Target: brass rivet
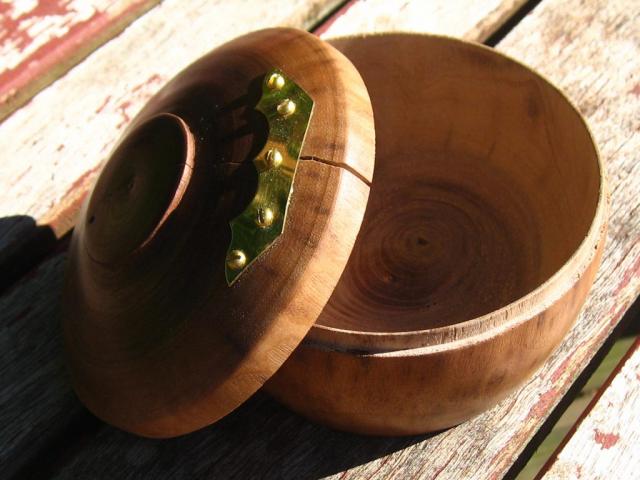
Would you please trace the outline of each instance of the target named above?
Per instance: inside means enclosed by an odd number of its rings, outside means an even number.
[[[267,84],[268,88],[272,90],[280,90],[284,87],[285,83],[285,80],[283,76],[277,73],[273,73],[269,78]]]
[[[289,99],[284,100],[278,104],[277,109],[278,112],[281,116],[286,117],[294,113],[296,109],[296,105],[293,101]]]
[[[227,264],[229,268],[236,270],[245,267],[247,259],[245,253],[241,250],[232,250],[228,255],[227,260]]]
[[[270,226],[273,222],[275,216],[273,210],[269,208],[265,207],[259,207],[256,218],[256,223],[259,227],[264,228]]]
[[[273,148],[273,149],[268,150],[265,156],[265,162],[268,168],[276,168],[280,166],[283,160],[283,157],[281,153],[278,149]]]

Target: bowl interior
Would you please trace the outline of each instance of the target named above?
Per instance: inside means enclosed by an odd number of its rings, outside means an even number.
[[[597,153],[583,120],[561,93],[529,69],[489,49],[445,38],[413,35],[387,35],[362,38],[340,39],[333,42],[355,65],[365,80],[373,104],[376,130],[376,165],[367,211],[349,263],[316,325],[356,331],[379,332],[407,332],[457,324],[497,310],[536,289],[566,263],[587,235],[598,205],[601,177]]]

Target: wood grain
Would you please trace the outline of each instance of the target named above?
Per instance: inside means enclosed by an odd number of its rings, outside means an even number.
[[[27,202],[37,209],[39,204],[46,210],[59,206],[62,216],[52,215],[68,225],[57,233],[71,227],[82,200],[93,183],[101,164],[132,117],[156,91],[162,83],[155,72],[168,70],[163,78],[168,79],[192,60],[224,41],[244,32],[277,23],[309,28],[337,2],[317,1],[288,2],[286,8],[271,8],[263,2],[255,2],[240,10],[230,5],[191,2],[186,9],[184,2],[165,2],[49,88],[0,126],[1,151],[13,153],[0,159],[0,180],[13,184],[21,194],[34,197]],[[2,296],[0,312],[0,336],[3,347],[0,351],[1,402],[4,419],[0,432],[0,471],[9,476],[33,459],[84,410],[70,389],[61,358],[59,331],[60,320],[59,309],[63,270],[66,256],[58,254]],[[46,221],[34,220],[25,204],[12,210],[23,214],[12,215],[3,210],[0,225],[0,261],[15,255],[34,256],[36,249],[24,250],[25,240],[50,248],[53,234]],[[21,130],[32,121],[38,122],[43,134],[31,140],[24,136],[21,148],[12,138],[15,128]],[[35,192],[40,188],[48,189],[67,176],[61,197],[54,201]],[[21,162],[14,161],[22,148],[32,152],[34,163],[18,172],[11,170]],[[45,165],[38,160],[39,151],[49,159],[52,170],[42,176],[36,172]],[[91,92],[99,96],[94,103],[95,110],[85,110],[83,106],[93,103],[77,92]],[[89,123],[79,120],[67,121],[72,110],[94,118]],[[65,141],[79,135],[73,142],[74,148],[65,150]],[[215,29],[210,28],[219,17],[226,21]],[[195,44],[196,51],[186,49],[183,42]],[[12,195],[1,194],[3,207]],[[131,63],[120,61],[131,53],[134,57]],[[55,116],[58,120],[55,126],[48,121]],[[102,138],[100,132],[106,128],[108,134]],[[190,51],[194,55],[187,58],[184,51]],[[63,217],[69,207],[71,216]],[[34,173],[33,182],[26,178]],[[112,96],[119,90],[120,98]]]
[[[178,436],[219,420],[250,397],[276,371],[305,336],[331,296],[348,260],[365,211],[374,159],[373,115],[363,82],[353,65],[337,50],[310,33],[298,29],[276,28],[255,31],[222,45],[179,74],[152,98],[133,122],[103,170],[74,230],[65,293],[63,326],[67,356],[76,392],[91,411],[109,423],[142,435],[156,437]],[[263,151],[268,131],[255,107],[262,94],[265,71],[280,69],[315,100],[303,150],[304,159],[298,164],[284,232],[229,288],[224,273],[231,232],[228,225],[252,200],[256,186],[255,158]]]
[[[0,332],[0,431],[0,471],[8,478],[34,459],[59,433],[67,428],[82,412],[79,402],[69,387],[69,379],[61,356],[62,342],[60,328],[60,299],[62,287],[62,274],[67,256],[59,254],[43,264],[19,284],[0,298],[1,325]]]
[[[339,429],[371,434],[416,434],[451,427],[495,405],[537,369],[558,343],[576,318],[591,285],[601,257],[606,228],[606,187],[593,141],[581,117],[560,92],[527,68],[486,48],[446,38],[411,34],[385,34],[335,39],[332,43],[354,63],[367,85],[376,121],[376,167],[365,217],[347,267],[323,311],[302,344],[267,384],[267,390],[295,411]]]
[[[501,478],[597,349],[608,336],[640,290],[640,228],[637,212],[640,187],[637,156],[640,119],[631,114],[638,106],[637,83],[639,48],[630,40],[637,27],[637,18],[624,1],[583,3],[576,1],[551,1],[543,3],[505,38],[502,48],[540,69],[566,90],[590,120],[611,177],[612,207],[609,234],[602,268],[581,317],[558,349],[526,386],[480,417],[434,436],[397,440],[365,439],[332,432],[286,415],[274,406],[247,405],[225,423],[184,439],[184,443],[158,444],[135,440],[111,429],[104,430],[60,475],[65,478],[99,471],[97,465],[116,475],[134,475],[134,471],[162,474],[164,465],[170,474],[179,470],[203,476],[208,474],[260,476],[265,473],[286,478],[334,475],[342,479],[377,477],[384,478]],[[255,409],[272,413],[267,418],[254,416]],[[229,440],[240,452],[226,454]],[[170,452],[173,460],[167,465],[165,452]],[[179,463],[184,458],[195,459],[190,463]]]
[[[314,32],[325,39],[355,34],[379,33],[390,31],[415,32],[428,32],[434,34],[448,35],[474,41],[483,41],[493,33],[519,8],[526,3],[526,0],[485,0],[481,1],[465,0],[458,0],[450,2],[436,1],[405,0],[390,4],[389,0],[357,0],[349,2],[339,11]]]
[[[118,138],[140,109],[163,84],[188,65],[218,45],[246,32],[275,25],[309,28],[337,4],[338,0],[300,0],[285,2],[266,2],[257,0],[245,3],[241,9],[231,2],[209,1],[186,2],[170,0],[153,9],[59,80],[48,87],[4,122],[0,131],[0,152],[12,152],[0,159],[0,217],[29,216],[39,225],[48,227],[59,237],[70,230],[84,198]],[[0,252],[19,243],[23,230],[10,232],[0,231]]]
[[[156,4],[159,0],[95,0],[91,1],[63,0],[49,1],[41,0],[33,3],[25,2],[3,3],[0,7],[0,56],[3,60],[3,65],[0,69],[0,121],[31,98],[36,93],[62,75],[96,48],[118,34],[132,21]]]
[[[631,478],[637,475],[640,468],[640,458],[637,453],[640,442],[640,339],[636,341],[587,408],[574,428],[569,433],[566,441],[554,455],[550,465],[544,467],[546,471],[542,478],[547,479],[586,478],[594,479]]]
[[[603,226],[605,185],[594,145],[585,124],[563,95],[529,69],[488,49],[436,36],[391,34],[338,39],[331,42],[354,63],[366,81],[376,117],[376,168],[367,213],[348,267],[318,325],[357,332],[403,332],[405,341],[397,347],[425,346],[423,342],[412,344],[408,339],[410,333],[454,325],[491,313],[537,289],[568,262],[582,242],[597,241]],[[591,261],[595,246],[590,245],[584,260]],[[461,327],[452,337],[459,340],[466,336]],[[445,343],[446,335],[436,336],[434,343]],[[590,228],[595,231],[593,238],[586,238]]]
[[[0,216],[30,216],[37,224],[51,229],[58,237],[71,230],[83,199],[118,137],[135,114],[162,84],[191,62],[214,47],[237,35],[275,23],[306,28],[340,2],[336,0],[298,0],[280,8],[281,3],[257,1],[240,9],[226,2],[190,3],[186,9],[182,2],[164,2],[41,94],[5,123],[0,133],[0,150],[13,152],[22,162],[10,162],[7,157],[0,158]],[[339,16],[339,21],[321,30],[323,37],[359,31],[370,21],[376,26],[373,30],[410,28],[408,18],[427,19],[429,24],[415,23],[413,28],[423,25],[423,30],[462,36],[474,40],[483,40],[522,4],[523,0],[485,0],[481,2],[424,2],[415,0],[407,2],[398,11],[382,1],[355,2],[353,7]],[[30,229],[19,229],[0,226],[0,251],[16,249],[15,245],[33,233]],[[222,17],[226,22],[213,29],[209,27]],[[52,159],[43,166],[41,158]]]
[[[638,111],[638,48],[631,40],[637,30],[637,18],[624,2],[550,2],[541,4],[504,42],[511,52],[551,76],[553,80],[567,90],[590,120],[611,176],[613,213],[603,268],[583,315],[556,353],[527,386],[479,418],[436,436],[405,439],[368,439],[334,432],[306,422],[260,394],[221,423],[190,436],[170,441],[144,441],[108,427],[86,444],[86,450],[62,471],[61,478],[89,474],[130,478],[146,475],[158,477],[231,475],[252,477],[273,476],[288,478],[332,476],[344,478],[383,477],[447,478],[476,477],[500,478],[599,346],[604,341],[638,293],[640,258],[637,200],[639,194],[637,153],[639,149],[637,133],[640,123],[633,113]],[[34,363],[45,366],[58,362],[55,352],[38,358],[34,352],[50,349],[54,341],[42,328],[58,319],[51,311],[58,300],[53,288],[34,289],[32,284],[24,283],[14,289],[23,291],[18,302],[11,300],[16,313],[33,302],[35,313],[27,313],[15,324],[36,343],[15,361],[2,359],[3,368],[31,371]],[[51,381],[62,381],[54,371],[47,383],[35,375],[22,376],[22,395],[7,387],[6,404],[12,408],[3,445],[11,445],[15,434],[35,439],[42,433],[36,425],[47,425],[49,419],[81,410],[78,403],[54,407],[64,391],[50,394],[51,408],[41,401],[27,416],[21,407],[30,398],[41,398]],[[47,264],[59,286],[63,259],[56,258]],[[9,458],[15,462],[30,444],[28,440],[12,447]],[[56,434],[55,426],[47,434]]]
[[[63,430],[67,422],[81,414],[84,410],[71,391],[60,360],[61,352],[59,336],[54,335],[60,322],[59,301],[66,255],[58,254],[3,296],[2,325],[11,324],[15,329],[2,328],[0,332],[1,343],[11,345],[16,338],[30,338],[29,348],[12,355],[3,349],[0,353],[0,365],[6,374],[0,375],[2,379],[20,378],[19,388],[8,381],[3,389],[2,404],[7,419],[0,434],[0,449],[4,454],[1,465],[7,476],[38,454],[33,442],[41,438],[43,446]],[[299,462],[308,462],[307,470],[331,474],[356,464],[372,460],[397,448],[405,442],[382,441],[374,445],[355,443],[359,446],[354,449],[352,435],[337,435],[326,429],[305,422],[263,395],[258,395],[258,399],[243,407],[222,436],[228,440],[230,436],[239,442],[220,441],[229,447],[220,451],[230,454],[247,442],[246,452],[256,451],[260,460],[266,448],[277,448],[272,458],[283,461],[283,470],[290,469],[292,476],[300,467]],[[95,169],[78,178],[60,168],[55,168],[55,174],[67,179],[71,191],[77,190],[74,207],[91,185],[96,175]],[[221,464],[220,468],[236,469],[249,468],[256,475],[263,473],[263,460],[253,463],[247,459],[236,456]],[[152,40],[159,41],[151,33],[159,28],[164,33],[168,27],[161,25],[162,18],[157,18],[150,26],[140,28],[127,44],[115,49],[115,53],[133,49],[132,45],[149,29]],[[291,450],[290,435],[291,431],[300,431],[302,435],[309,434],[320,446],[311,460],[308,456],[309,443],[295,441],[296,447]],[[448,1],[428,2],[432,9],[424,12],[426,16],[435,16],[446,11],[457,20],[462,10],[447,10]],[[102,140],[107,142],[106,146],[92,146],[106,156],[122,127],[112,128]],[[281,451],[271,440],[278,438],[278,430],[259,429],[265,422],[274,426],[282,425],[283,445],[290,445]],[[21,195],[33,196],[30,202],[35,208],[42,193],[25,182]],[[294,11],[284,12],[291,17],[313,20],[313,13],[301,5]],[[477,18],[466,17],[467,23],[457,23],[461,28],[472,30],[483,20],[481,16]],[[194,447],[206,441],[209,429],[205,429],[203,433],[188,437]],[[138,109],[158,86],[146,86],[145,98],[135,100]],[[136,69],[128,68],[114,72],[113,79],[123,75],[126,80]],[[40,140],[46,144],[57,140],[56,129],[49,129],[49,134]],[[95,69],[112,63],[110,55],[97,52],[102,56]],[[49,115],[43,105],[35,110],[42,112],[25,115],[24,119]],[[254,17],[250,8],[242,12],[243,18],[252,20],[266,14],[262,11]],[[115,433],[123,440],[123,434],[110,427],[101,435],[107,439]],[[100,128],[110,124],[96,114],[94,128]],[[41,370],[51,372],[46,381],[32,368],[35,363]],[[36,145],[24,145],[35,160],[38,156]],[[123,446],[139,441],[136,437],[125,435]],[[176,465],[165,469],[167,475],[171,474],[173,468],[179,470],[192,467]],[[440,21],[450,25],[456,21],[439,16]],[[56,105],[57,94],[52,94],[47,101]],[[180,18],[174,6],[168,5],[169,12]],[[107,97],[102,86],[96,94],[102,93],[102,102]],[[135,448],[144,452],[149,450],[146,444]],[[109,118],[117,124],[121,121],[111,113]],[[249,24],[232,27],[251,29]],[[346,450],[353,452],[351,457],[343,456]],[[64,91],[73,92],[75,87],[70,85]],[[86,135],[90,142],[97,140],[91,135]],[[45,396],[46,402],[32,400]],[[15,236],[17,244],[21,235],[19,231]],[[40,105],[40,100],[33,100],[32,105]],[[128,86],[122,85],[123,97]],[[202,24],[196,22],[195,27],[203,29]],[[64,133],[70,126],[60,126]],[[15,177],[16,183],[22,183],[22,179]],[[180,445],[179,441],[165,445]],[[246,415],[255,420],[247,422]],[[190,23],[187,17],[181,24]],[[224,35],[234,36],[230,30]],[[23,405],[31,405],[27,412]],[[42,184],[48,189],[49,181]],[[508,8],[511,2],[503,2]],[[50,218],[62,218],[53,214]],[[206,442],[201,448],[208,449]],[[194,9],[189,15],[196,15]],[[386,14],[394,15],[395,10]],[[274,472],[279,468],[274,464]]]

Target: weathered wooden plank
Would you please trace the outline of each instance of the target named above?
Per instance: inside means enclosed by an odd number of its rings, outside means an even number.
[[[587,408],[574,431],[569,432],[567,441],[554,456],[552,463],[545,467],[544,479],[587,478],[591,479],[634,478],[640,470],[640,456],[637,449],[640,444],[640,339],[637,339],[600,391]]]
[[[66,255],[62,254],[47,262],[0,298],[0,471],[4,478],[8,478],[36,456],[43,447],[62,430],[66,428],[82,410],[69,387],[60,353],[59,298],[62,282],[62,268]]]
[[[60,346],[57,331],[59,320],[58,297],[63,274],[65,255],[60,254],[51,258],[30,276],[0,297],[0,343],[10,345],[22,338],[28,338],[25,348],[15,353],[0,349],[0,378],[2,382],[0,401],[4,421],[0,427],[0,469],[7,477],[32,458],[37,445],[44,445],[62,431],[72,418],[79,416],[84,410],[70,392],[60,360]],[[219,451],[227,455],[240,451],[244,442],[257,447],[257,456],[268,450],[276,450],[280,458],[295,472],[298,460],[305,462],[309,444],[297,440],[300,457],[285,456],[292,447],[289,442],[308,433],[327,449],[327,454],[315,456],[308,469],[333,473],[346,468],[357,458],[362,462],[371,460],[416,440],[401,441],[384,440],[354,449],[352,445],[355,437],[340,434],[306,423],[260,393],[239,411],[213,429],[223,428],[221,438],[229,440],[228,446]],[[120,435],[135,448],[129,458],[135,461],[137,451],[141,449],[143,462],[155,457],[156,446],[136,447],[138,439],[106,428],[102,436]],[[220,468],[231,468],[240,460],[259,475],[264,465],[231,456],[232,462],[220,464]],[[209,434],[209,429],[185,439],[196,448],[209,448],[206,444],[199,446]],[[167,475],[178,470],[190,468],[176,464],[170,467],[163,463]],[[271,442],[277,433],[274,428],[282,424],[280,445]],[[33,228],[27,217],[18,217],[17,223],[26,224],[25,229]],[[468,19],[468,28],[473,30],[482,18]],[[444,11],[441,5],[448,2],[431,2],[435,11]],[[169,448],[180,443],[161,443],[158,448]],[[352,450],[352,456],[341,460],[342,452]],[[291,436],[290,432],[298,430],[301,436]],[[33,399],[46,397],[45,401],[36,403]],[[493,3],[489,2],[486,11],[492,11]],[[505,2],[506,8],[512,8],[512,2]],[[299,18],[305,18],[303,12],[298,12]],[[28,412],[23,409],[24,404],[29,406]],[[311,15],[304,23],[310,24]],[[144,451],[150,452],[150,456],[145,456]],[[115,115],[111,121],[119,121]]]
[[[2,274],[0,278],[0,292],[12,284],[31,267],[36,266],[42,259],[57,243],[56,237],[48,227],[35,225],[35,221],[31,217],[19,215],[0,218],[0,245],[5,245],[4,249],[0,248],[0,270]]]
[[[46,89],[31,102],[0,126],[0,151],[10,153],[1,157],[0,179],[13,184],[19,190],[33,195],[31,206],[40,204],[38,189],[56,183],[55,173],[47,172],[51,176],[38,186],[31,184],[12,168],[22,165],[21,148],[25,148],[35,155],[38,148],[43,156],[21,172],[26,175],[45,166],[43,159],[50,160],[55,172],[63,176],[65,170],[78,161],[80,175],[68,188],[87,186],[92,173],[128,118],[153,94],[164,78],[170,77],[193,59],[223,41],[249,30],[280,24],[309,28],[338,2],[334,0],[302,0],[278,4],[255,1],[246,1],[243,8],[223,2],[166,2],[138,20],[132,27],[90,57],[66,76]],[[64,254],[54,257],[0,297],[0,470],[4,478],[20,470],[44,446],[63,431],[83,410],[69,389],[60,357],[58,297],[63,274]],[[4,267],[11,266],[12,248],[23,250],[25,239],[39,245],[51,244],[52,230],[36,225],[33,218],[24,214],[10,216],[4,212],[0,224],[0,260]],[[11,137],[16,131],[27,128],[30,122],[36,122],[43,131],[33,131],[20,139]],[[104,145],[91,136],[105,139],[100,132],[105,128],[113,137]],[[85,101],[86,94],[102,94],[101,98]],[[11,195],[3,192],[0,203],[3,207]],[[89,165],[81,165],[83,155],[90,155]],[[70,141],[73,147],[65,150],[66,140],[79,135]],[[90,127],[84,122],[88,117],[95,123]],[[192,42],[196,45],[191,51],[187,48]]]
[[[132,477],[145,474],[155,478],[175,475],[298,478],[333,476],[341,478],[500,478],[508,468],[618,322],[640,290],[640,219],[637,213],[640,194],[640,164],[637,159],[640,143],[639,91],[640,49],[637,40],[638,13],[622,0],[610,1],[550,0],[539,5],[498,47],[524,60],[545,73],[566,90],[589,119],[610,172],[612,204],[609,236],[603,265],[589,300],[579,320],[560,347],[527,385],[490,411],[467,423],[433,436],[404,439],[379,439],[355,437],[315,426],[287,412],[259,396],[219,424],[189,436],[168,441],[140,440],[106,426],[61,473],[60,478],[96,475]],[[177,461],[188,456],[189,462]]]
[[[182,4],[167,2],[148,14],[122,35],[96,53],[6,121],[0,130],[0,150],[14,152],[13,156],[0,159],[0,216],[19,215],[32,217],[38,225],[49,226],[59,237],[71,228],[80,204],[115,141],[137,111],[164,82],[182,68],[208,50],[237,34],[272,24],[308,26],[337,1],[299,0],[295,2],[258,2],[254,5],[239,6],[221,2],[215,5],[190,4],[189,8],[183,8]],[[415,29],[422,25],[423,30],[462,36],[481,41],[496,29],[525,0],[496,0],[452,2],[405,2],[401,9],[390,9],[387,1],[356,1],[330,28],[321,31],[333,36],[346,32],[377,31],[389,28]],[[0,226],[0,251],[9,247],[21,238],[5,235]],[[210,28],[218,19],[224,19],[229,28]],[[12,162],[10,158],[20,158],[21,162]]]
[[[355,0],[348,3],[314,32],[324,38],[336,37],[354,34],[375,33],[387,31],[426,32],[453,36],[475,41],[484,41],[502,25],[519,8],[526,3],[526,0],[485,0],[481,1],[461,0],[448,2],[438,1],[434,2],[406,1],[395,3],[383,0]]]
[[[32,1],[0,3],[0,57],[2,61],[0,68],[0,121],[25,102],[41,89],[53,81],[101,44],[116,35],[134,19],[156,4],[160,0],[94,0],[90,2],[77,0]]]
[[[7,153],[0,157],[0,217],[16,216],[31,217],[38,226],[47,226],[59,237],[72,227],[78,207],[100,168],[102,162],[130,120],[163,83],[187,65],[217,45],[248,31],[276,25],[285,25],[308,28],[339,4],[341,0],[245,1],[242,5],[232,2],[199,0],[186,3],[175,0],[167,0],[143,16],[120,35],[100,48],[60,79],[42,91],[27,105],[15,112],[0,127],[0,151]],[[22,238],[15,230],[10,234],[0,224],[0,251],[13,248]]]

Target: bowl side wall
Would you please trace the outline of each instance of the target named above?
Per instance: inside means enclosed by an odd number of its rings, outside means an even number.
[[[522,65],[484,47],[440,37],[394,34],[334,41],[361,72],[372,100],[376,127],[376,170],[363,223],[347,267],[326,307],[309,334],[319,341],[318,330],[324,327],[352,332],[393,333],[419,332],[449,326],[455,331],[460,324],[508,307],[537,290],[565,266],[587,237],[602,196],[601,174],[597,153],[583,119],[566,98],[543,78]],[[570,272],[554,281],[564,292],[566,281],[577,272]]]
[[[423,349],[406,350],[396,355],[368,355],[324,349],[319,345],[306,342],[300,345],[264,387],[270,394],[293,410],[316,422],[341,430],[372,435],[413,435],[452,427],[481,413],[497,404],[533,374],[558,345],[579,314],[599,266],[605,235],[603,230],[598,253],[583,275],[567,293],[545,311],[510,329],[501,331],[480,340],[462,341],[454,348],[424,353]]]

